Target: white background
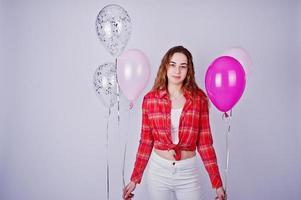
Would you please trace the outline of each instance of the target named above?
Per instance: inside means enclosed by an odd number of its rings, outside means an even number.
[[[244,94],[233,110],[230,140],[230,167],[228,187],[228,199],[235,200],[300,199],[301,165],[301,128],[300,123],[301,101],[300,81],[301,53],[301,2],[297,0],[232,1],[207,1],[203,0],[177,1],[100,1],[76,1],[66,0],[58,1],[2,0],[0,4],[0,71],[0,110],[0,142],[0,200],[99,200],[106,199],[106,131],[108,109],[103,106],[93,90],[92,79],[95,70],[101,63],[114,61],[97,38],[95,30],[95,20],[98,13],[105,5],[112,3],[119,4],[127,10],[132,20],[133,31],[125,49],[136,48],[141,49],[149,58],[152,70],[150,81],[130,112],[126,109],[128,102],[122,96],[120,113],[121,119],[119,129],[117,119],[117,106],[113,108],[109,123],[110,191],[111,199],[121,199],[123,145],[127,141],[126,181],[129,180],[134,162],[140,134],[141,118],[141,101],[143,96],[152,86],[162,56],[172,46],[183,45],[191,51],[194,57],[197,83],[204,89],[204,75],[210,62],[224,51],[233,46],[240,46],[248,50],[253,60],[253,65],[247,77],[247,84]],[[212,104],[211,111],[211,125],[221,173],[224,179],[225,157],[225,123],[221,118],[221,113]],[[215,195],[201,161],[204,193],[204,199],[212,200]],[[136,199],[148,199],[143,179],[141,185],[136,186]]]

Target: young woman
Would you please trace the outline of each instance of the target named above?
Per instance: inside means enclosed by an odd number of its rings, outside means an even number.
[[[168,50],[161,62],[154,85],[151,91],[144,96],[142,107],[142,120],[141,137],[134,167],[131,177],[131,181],[127,184],[123,190],[123,199],[130,199],[134,196],[133,192],[136,187],[141,181],[144,170],[148,163],[148,172],[146,178],[149,195],[151,200],[171,200],[175,196],[177,200],[201,200],[201,193],[200,170],[197,165],[196,154],[197,150],[209,175],[212,186],[216,191],[217,196],[216,199],[221,200],[225,199],[225,195],[219,171],[210,128],[208,106],[208,99],[205,94],[197,85],[195,79],[194,67],[191,53],[187,49],[182,46],[177,46]]]

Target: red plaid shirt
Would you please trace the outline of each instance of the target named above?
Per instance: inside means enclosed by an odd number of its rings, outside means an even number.
[[[201,157],[205,167],[209,175],[213,189],[222,186],[222,181],[220,176],[210,128],[209,119],[208,103],[203,92],[199,90],[193,98],[189,91],[184,91],[184,94],[186,101],[180,117],[179,128],[179,144],[172,144],[171,129],[171,101],[166,90],[158,90],[156,91],[151,91],[147,94],[144,97],[142,105],[142,123],[140,144],[139,145],[135,163],[131,178],[132,182],[140,183],[142,178],[143,173],[148,161],[153,148],[164,150],[174,149],[176,153],[175,157],[176,161],[181,159],[181,150],[188,150],[192,151],[197,150]]]

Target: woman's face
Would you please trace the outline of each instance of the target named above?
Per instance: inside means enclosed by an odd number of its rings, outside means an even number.
[[[167,72],[168,84],[182,85],[186,77],[188,69],[188,61],[186,55],[182,53],[174,53],[169,62],[167,68]]]

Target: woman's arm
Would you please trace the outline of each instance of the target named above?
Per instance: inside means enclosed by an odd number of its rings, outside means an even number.
[[[218,188],[222,186],[222,181],[220,175],[215,151],[213,146],[213,142],[210,125],[209,118],[208,100],[202,100],[201,104],[200,117],[200,128],[197,145],[197,149],[203,161],[205,167],[209,175],[211,182],[213,188]]]
[[[138,149],[136,156],[136,159],[133,171],[131,177],[131,181],[136,183],[140,183],[142,178],[143,173],[149,159],[153,146],[154,143],[149,120],[148,115],[148,106],[147,99],[148,98],[144,97],[142,105],[142,121],[141,132],[141,136]]]
[[[147,99],[144,97],[142,105],[142,118],[141,135],[140,142],[136,156],[136,159],[133,171],[131,177],[131,181],[124,187],[123,192],[123,199],[132,199],[134,195],[132,192],[135,190],[136,186],[137,183],[138,185],[141,181],[143,173],[149,159],[151,152],[152,152],[153,144],[154,143],[149,120],[148,116]]]

